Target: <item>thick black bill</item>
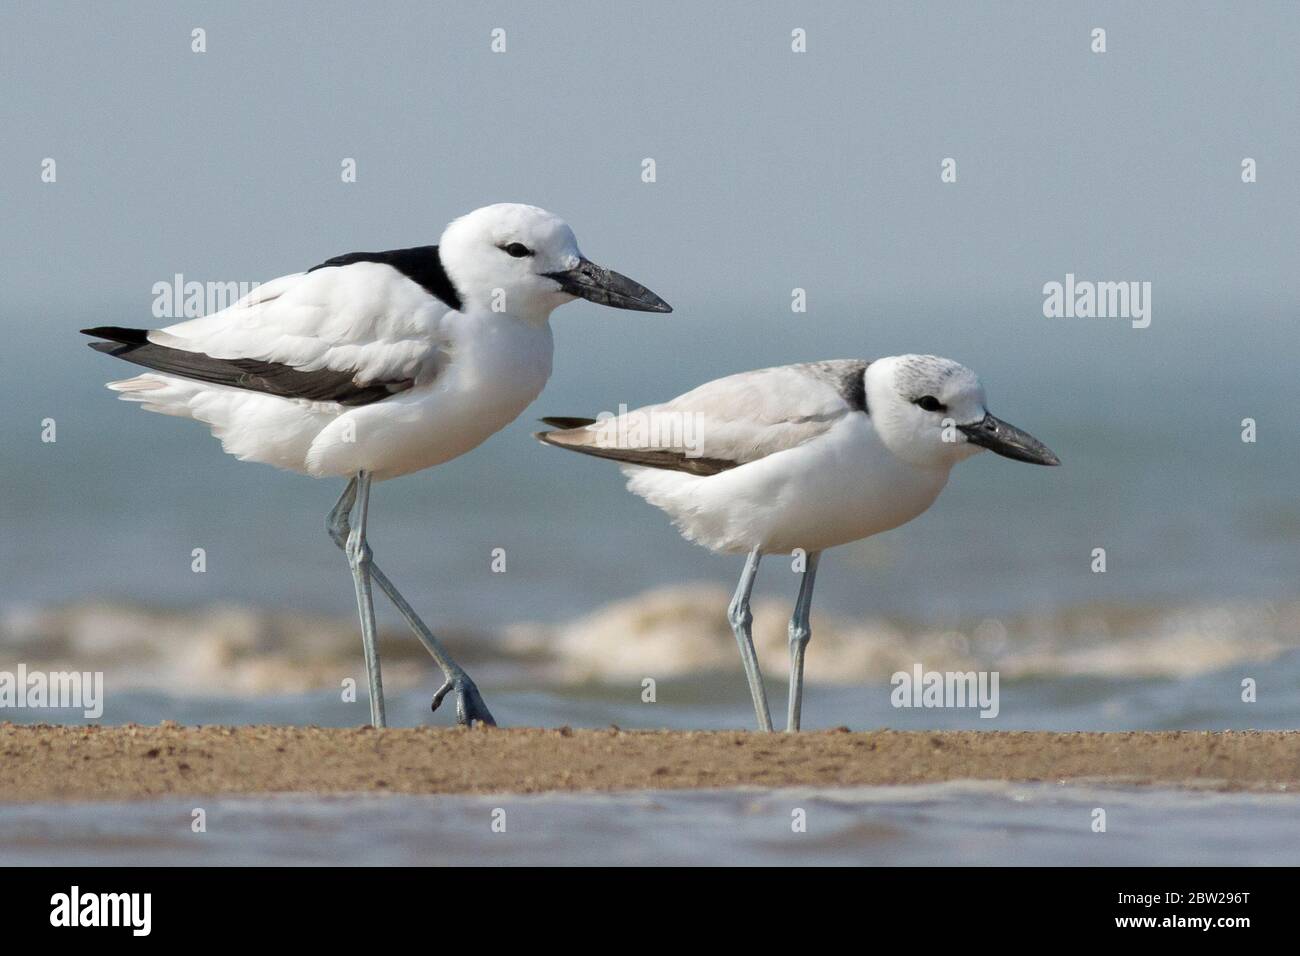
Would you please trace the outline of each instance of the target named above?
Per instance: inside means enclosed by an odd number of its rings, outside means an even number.
[[[573,270],[546,273],[547,277],[556,281],[565,292],[600,304],[623,309],[663,313],[673,312],[671,306],[658,296],[638,283],[618,273],[600,266],[584,258]]]
[[[966,435],[971,443],[984,447],[1002,456],[1029,463],[1052,466],[1059,465],[1060,461],[1054,453],[1031,435],[987,413],[979,422],[956,426]]]

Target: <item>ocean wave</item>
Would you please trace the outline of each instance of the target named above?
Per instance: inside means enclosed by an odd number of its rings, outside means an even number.
[[[810,683],[849,684],[881,679],[919,663],[929,670],[998,670],[1005,680],[1083,676],[1116,679],[1179,679],[1212,672],[1240,662],[1266,662],[1300,647],[1300,602],[1224,602],[1215,604],[1148,608],[1092,606],[940,626],[891,618],[844,619],[815,613],[806,670]],[[358,631],[354,619],[224,605],[192,610],[166,610],[111,603],[84,603],[55,608],[6,608],[0,615],[0,669],[103,671],[111,687],[157,688],[173,694],[252,695],[307,692],[361,677]],[[737,670],[735,641],[724,615],[729,595],[718,587],[684,585],[651,590],[560,624],[519,623],[498,634],[451,633],[443,637],[461,661],[495,669],[497,677],[556,685],[616,682]],[[433,666],[419,644],[401,630],[384,629],[379,636],[386,686],[398,690],[427,680]],[[766,674],[780,678],[786,673],[788,604],[774,599],[754,601],[753,635]]]
[[[1211,672],[1241,661],[1267,661],[1300,646],[1300,603],[1240,602],[1170,608],[1087,607],[1003,618],[985,618],[943,628],[888,618],[849,620],[814,613],[805,673],[811,682],[848,684],[887,677],[918,662],[933,670],[997,669],[1005,679],[1063,676],[1131,678],[1181,678]],[[678,586],[650,591],[557,626],[519,625],[507,629],[507,646],[517,651],[549,652],[561,679],[569,681],[607,681],[738,667],[735,641],[723,613],[730,595],[714,587]],[[786,674],[789,605],[774,599],[753,602],[753,637],[764,672],[775,677]]]
[[[0,670],[13,671],[19,661],[30,671],[103,671],[107,683],[116,688],[156,688],[170,693],[248,696],[278,693],[299,693],[339,684],[344,677],[359,677],[359,632],[354,621],[295,612],[273,612],[235,605],[218,605],[196,610],[166,610],[113,603],[85,603],[57,608],[8,608],[0,616]],[[385,683],[397,689],[417,683],[425,674],[424,662],[410,648],[386,635],[381,644]]]

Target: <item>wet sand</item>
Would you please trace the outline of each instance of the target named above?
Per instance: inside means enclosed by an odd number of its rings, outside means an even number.
[[[127,726],[121,727],[27,726],[0,724],[0,801],[127,799],[179,794],[245,794],[278,792],[529,793],[552,791],[916,784],[962,779],[1049,781],[1063,780],[1241,790],[1300,790],[1300,732],[1184,732],[1120,733],[823,731],[793,735],[738,732],[423,728],[376,731],[372,728]]]

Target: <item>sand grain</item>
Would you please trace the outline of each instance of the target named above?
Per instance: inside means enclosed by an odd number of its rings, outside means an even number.
[[[1184,732],[1116,733],[824,731],[793,735],[738,732],[419,728],[376,731],[370,728],[121,726],[115,727],[2,725],[0,731],[0,801],[126,799],[165,795],[287,792],[528,793],[548,791],[913,784],[960,779],[1027,780],[1089,780],[1241,790],[1300,790],[1300,732]]]

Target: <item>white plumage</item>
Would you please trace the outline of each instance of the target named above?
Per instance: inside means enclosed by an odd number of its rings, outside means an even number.
[[[538,303],[519,289],[520,308],[495,312],[480,294],[461,310],[445,303],[402,272],[381,261],[360,261],[277,278],[223,311],[149,332],[150,343],[220,359],[255,359],[307,372],[327,370],[349,373],[357,384],[412,379],[412,386],[379,402],[353,407],[334,402],[288,397],[153,372],[108,385],[149,410],[191,418],[207,424],[230,454],[319,477],[347,477],[365,470],[379,481],[436,465],[465,453],[514,419],[540,392],[550,375],[553,340],[547,317],[558,301]],[[521,219],[512,235],[536,244],[542,232],[555,243],[545,259],[558,270],[582,257],[569,229],[547,214],[527,206],[525,216],[506,206],[511,218]],[[457,242],[476,242],[504,274],[486,276],[505,291],[512,284],[511,261],[480,230],[452,226],[438,248],[443,264],[463,257]],[[499,221],[502,207],[488,207],[459,222]],[[453,286],[463,282],[447,264]],[[555,290],[543,290],[543,299],[553,300]]]
[[[760,728],[770,729],[771,721],[749,634],[748,601],[759,559],[765,553],[804,551],[808,561],[791,627],[791,682],[787,729],[799,729],[803,652],[809,637],[808,614],[820,551],[897,527],[926,511],[945,487],[953,464],[985,448],[1019,460],[1055,466],[1057,458],[1034,438],[987,413],[984,392],[973,372],[953,361],[932,356],[904,355],[872,361],[838,360],[757,370],[712,381],[665,403],[597,419],[548,419],[567,427],[537,435],[548,444],[619,462],[631,491],[667,513],[684,536],[715,551],[751,555],[731,609]]]
[[[469,451],[518,416],[540,393],[551,373],[553,339],[549,323],[535,324],[504,313],[460,312],[434,300],[410,280],[379,264],[360,263],[275,280],[286,287],[277,298],[249,305],[238,304],[215,315],[165,328],[149,336],[151,342],[220,358],[251,358],[288,365],[303,371],[351,371],[357,383],[412,379],[414,385],[376,403],[358,406],[283,397],[151,373],[109,385],[150,410],[189,417],[208,424],[230,454],[319,477],[346,477],[365,470],[381,481],[443,463]]]
[[[204,422],[231,455],[310,475],[351,479],[329,522],[330,534],[347,553],[356,586],[370,686],[373,723],[383,726],[384,714],[370,592],[371,579],[390,596],[442,668],[448,681],[434,697],[434,706],[454,690],[459,720],[493,722],[476,689],[373,562],[364,534],[370,484],[436,465],[464,454],[510,422],[539,394],[551,373],[553,341],[548,317],[555,308],[579,296],[620,308],[668,313],[668,305],[641,285],[585,259],[564,220],[534,206],[500,204],[479,209],[449,224],[437,246],[344,255],[260,286],[231,307],[211,315],[153,330],[102,327],[85,331],[104,340],[93,347],[151,370],[108,386],[145,409]]]
[[[916,517],[930,506],[947,483],[948,469],[919,469],[885,452],[866,418],[846,415],[826,425],[813,440],[765,455],[744,466],[709,477],[632,465],[622,466],[631,491],[667,513],[686,538],[722,553],[746,553],[756,548],[766,553],[821,550],[894,528]],[[881,487],[897,489],[882,495]]]

